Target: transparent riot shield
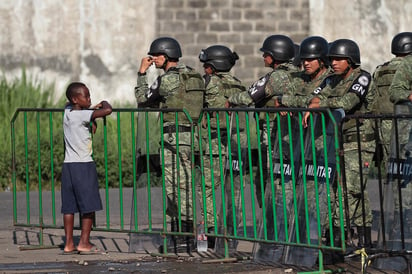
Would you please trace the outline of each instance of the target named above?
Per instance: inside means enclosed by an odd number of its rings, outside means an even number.
[[[302,154],[297,157],[301,157],[298,176],[296,179],[296,187],[297,213],[290,226],[290,232],[291,242],[297,245],[289,245],[285,249],[284,263],[289,264],[311,267],[315,265],[319,256],[319,252],[318,248],[323,245],[327,245],[328,240],[323,238],[328,230],[332,230],[333,194],[333,186],[336,175],[336,152],[337,143],[336,126],[344,116],[344,112],[340,109],[330,112],[332,117],[325,113],[318,113],[310,117],[311,121],[305,131],[301,127],[295,134],[303,133],[302,136],[304,150]],[[302,145],[300,140],[294,145]]]
[[[218,233],[223,236],[216,239],[215,244],[215,252],[222,254],[227,252],[232,253],[236,252],[238,242],[238,238],[243,238],[246,230],[246,220],[245,195],[244,190],[246,184],[251,181],[247,178],[251,173],[251,149],[256,146],[256,125],[255,120],[251,112],[243,111],[231,112],[226,140],[221,140],[226,149],[224,171],[224,182],[221,187],[223,195],[222,196],[218,222]]]
[[[412,247],[412,115],[412,103],[405,103],[403,104],[395,105],[395,118],[393,122],[390,149],[390,153],[386,170],[387,176],[387,180],[384,185],[383,198],[383,220],[377,246],[378,250],[383,250],[384,256],[379,257],[374,260],[374,265],[379,268],[400,271],[405,271],[411,262]]]
[[[136,115],[136,151],[135,155],[136,163],[136,189],[133,190],[133,195],[134,205],[131,210],[131,231],[145,227],[147,230],[152,228],[156,225],[150,221],[142,226],[141,221],[138,220],[142,212],[152,212],[148,202],[153,200],[152,194],[159,189],[154,188],[161,185],[161,175],[160,156],[159,152],[160,146],[160,127],[159,112],[149,111],[139,111]],[[130,233],[129,242],[129,252],[147,251],[150,250],[150,252],[156,251],[161,241],[160,237],[154,235],[147,235],[140,233]],[[160,226],[155,229],[160,229]]]
[[[302,128],[296,113],[288,112],[285,116],[278,112],[273,114],[276,118],[272,121],[268,115],[266,118],[266,126],[270,125],[266,131],[263,127],[262,136],[269,148],[267,154],[268,172],[270,173],[261,177],[267,178],[264,190],[264,201],[262,201],[262,218],[260,222],[260,233],[259,237],[262,241],[255,244],[254,251],[254,260],[268,263],[280,262],[284,251],[284,244],[290,243],[291,238],[291,234],[290,224],[295,222],[297,205],[296,189],[301,157],[300,157],[303,147],[300,129]]]

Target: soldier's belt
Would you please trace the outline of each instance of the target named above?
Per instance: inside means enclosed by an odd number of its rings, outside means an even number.
[[[185,132],[191,132],[191,130],[192,130],[190,126],[182,126],[180,125],[176,127],[176,125],[168,125],[163,127],[163,131],[166,135],[166,133]]]
[[[374,136],[375,137],[373,133],[368,133],[370,134],[360,134],[359,136],[359,140],[363,142],[371,141],[374,140]],[[344,138],[343,137],[345,143],[356,142],[358,141],[358,136],[355,134],[351,135],[345,135]]]

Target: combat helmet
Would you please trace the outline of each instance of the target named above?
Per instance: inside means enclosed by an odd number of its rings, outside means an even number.
[[[299,52],[300,59],[320,59],[324,64],[328,65],[329,61],[327,57],[328,51],[328,44],[327,40],[322,37],[318,36],[311,36],[306,38],[301,42],[300,47],[300,54]]]
[[[394,36],[392,40],[391,46],[391,50],[392,54],[397,55],[401,55],[408,54],[412,52],[412,32],[401,32]]]
[[[271,35],[265,39],[262,46],[259,50],[270,55],[273,59],[277,61],[281,61],[285,62],[291,60],[295,55],[295,48],[294,43],[290,37],[283,35]]]
[[[328,54],[327,54],[329,58],[332,57],[341,57],[348,58],[350,61],[352,65],[358,66],[361,64],[360,55],[360,51],[358,45],[353,41],[349,39],[338,39],[331,43],[329,47]]]
[[[178,42],[178,41],[173,38],[169,37],[161,37],[154,40],[151,45],[148,54],[151,55],[162,54],[166,55],[169,59],[174,59],[178,60],[182,55],[181,48]]]
[[[239,57],[236,52],[232,52],[228,47],[221,45],[214,45],[202,50],[199,55],[199,60],[204,63],[210,65],[214,70],[224,72],[228,72],[234,66],[236,61]]]

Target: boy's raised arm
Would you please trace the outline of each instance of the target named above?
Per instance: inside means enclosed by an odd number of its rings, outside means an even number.
[[[93,112],[92,116],[92,120],[93,120],[97,118],[106,116],[111,114],[112,112],[112,106],[106,101],[102,101],[97,105],[95,106],[96,110]]]

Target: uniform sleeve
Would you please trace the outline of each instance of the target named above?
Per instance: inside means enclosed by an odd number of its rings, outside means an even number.
[[[147,81],[147,75],[137,76],[137,83],[135,89],[134,87],[136,101],[137,103],[141,103],[146,101],[146,99],[145,95],[149,89]]]
[[[275,70],[271,75],[267,84],[265,88],[266,94],[267,97],[271,97],[279,95],[293,95],[295,92],[295,86],[293,82],[287,73],[281,70]]]
[[[211,108],[224,108],[225,103],[225,99],[222,93],[224,91],[222,86],[219,80],[216,76],[212,76],[206,87],[205,94],[205,101],[206,107]]]
[[[407,101],[409,96],[412,92],[411,84],[412,80],[412,57],[406,57],[399,66],[395,74],[391,85],[389,89],[390,98],[391,102],[395,104],[403,101]]]
[[[371,112],[378,109],[376,107],[377,105],[377,98],[378,100],[377,92],[377,88],[376,83],[375,74],[374,74],[371,81],[371,84],[365,98],[367,112]]]
[[[251,97],[248,92],[249,91],[245,91],[233,95],[229,97],[228,101],[232,104],[235,105],[243,105],[250,106],[254,103]]]
[[[356,94],[352,92],[348,92],[341,97],[331,97],[324,99],[321,98],[320,103],[320,107],[335,108],[341,108],[345,110],[345,112],[351,110],[355,107],[360,103],[360,98]]]

